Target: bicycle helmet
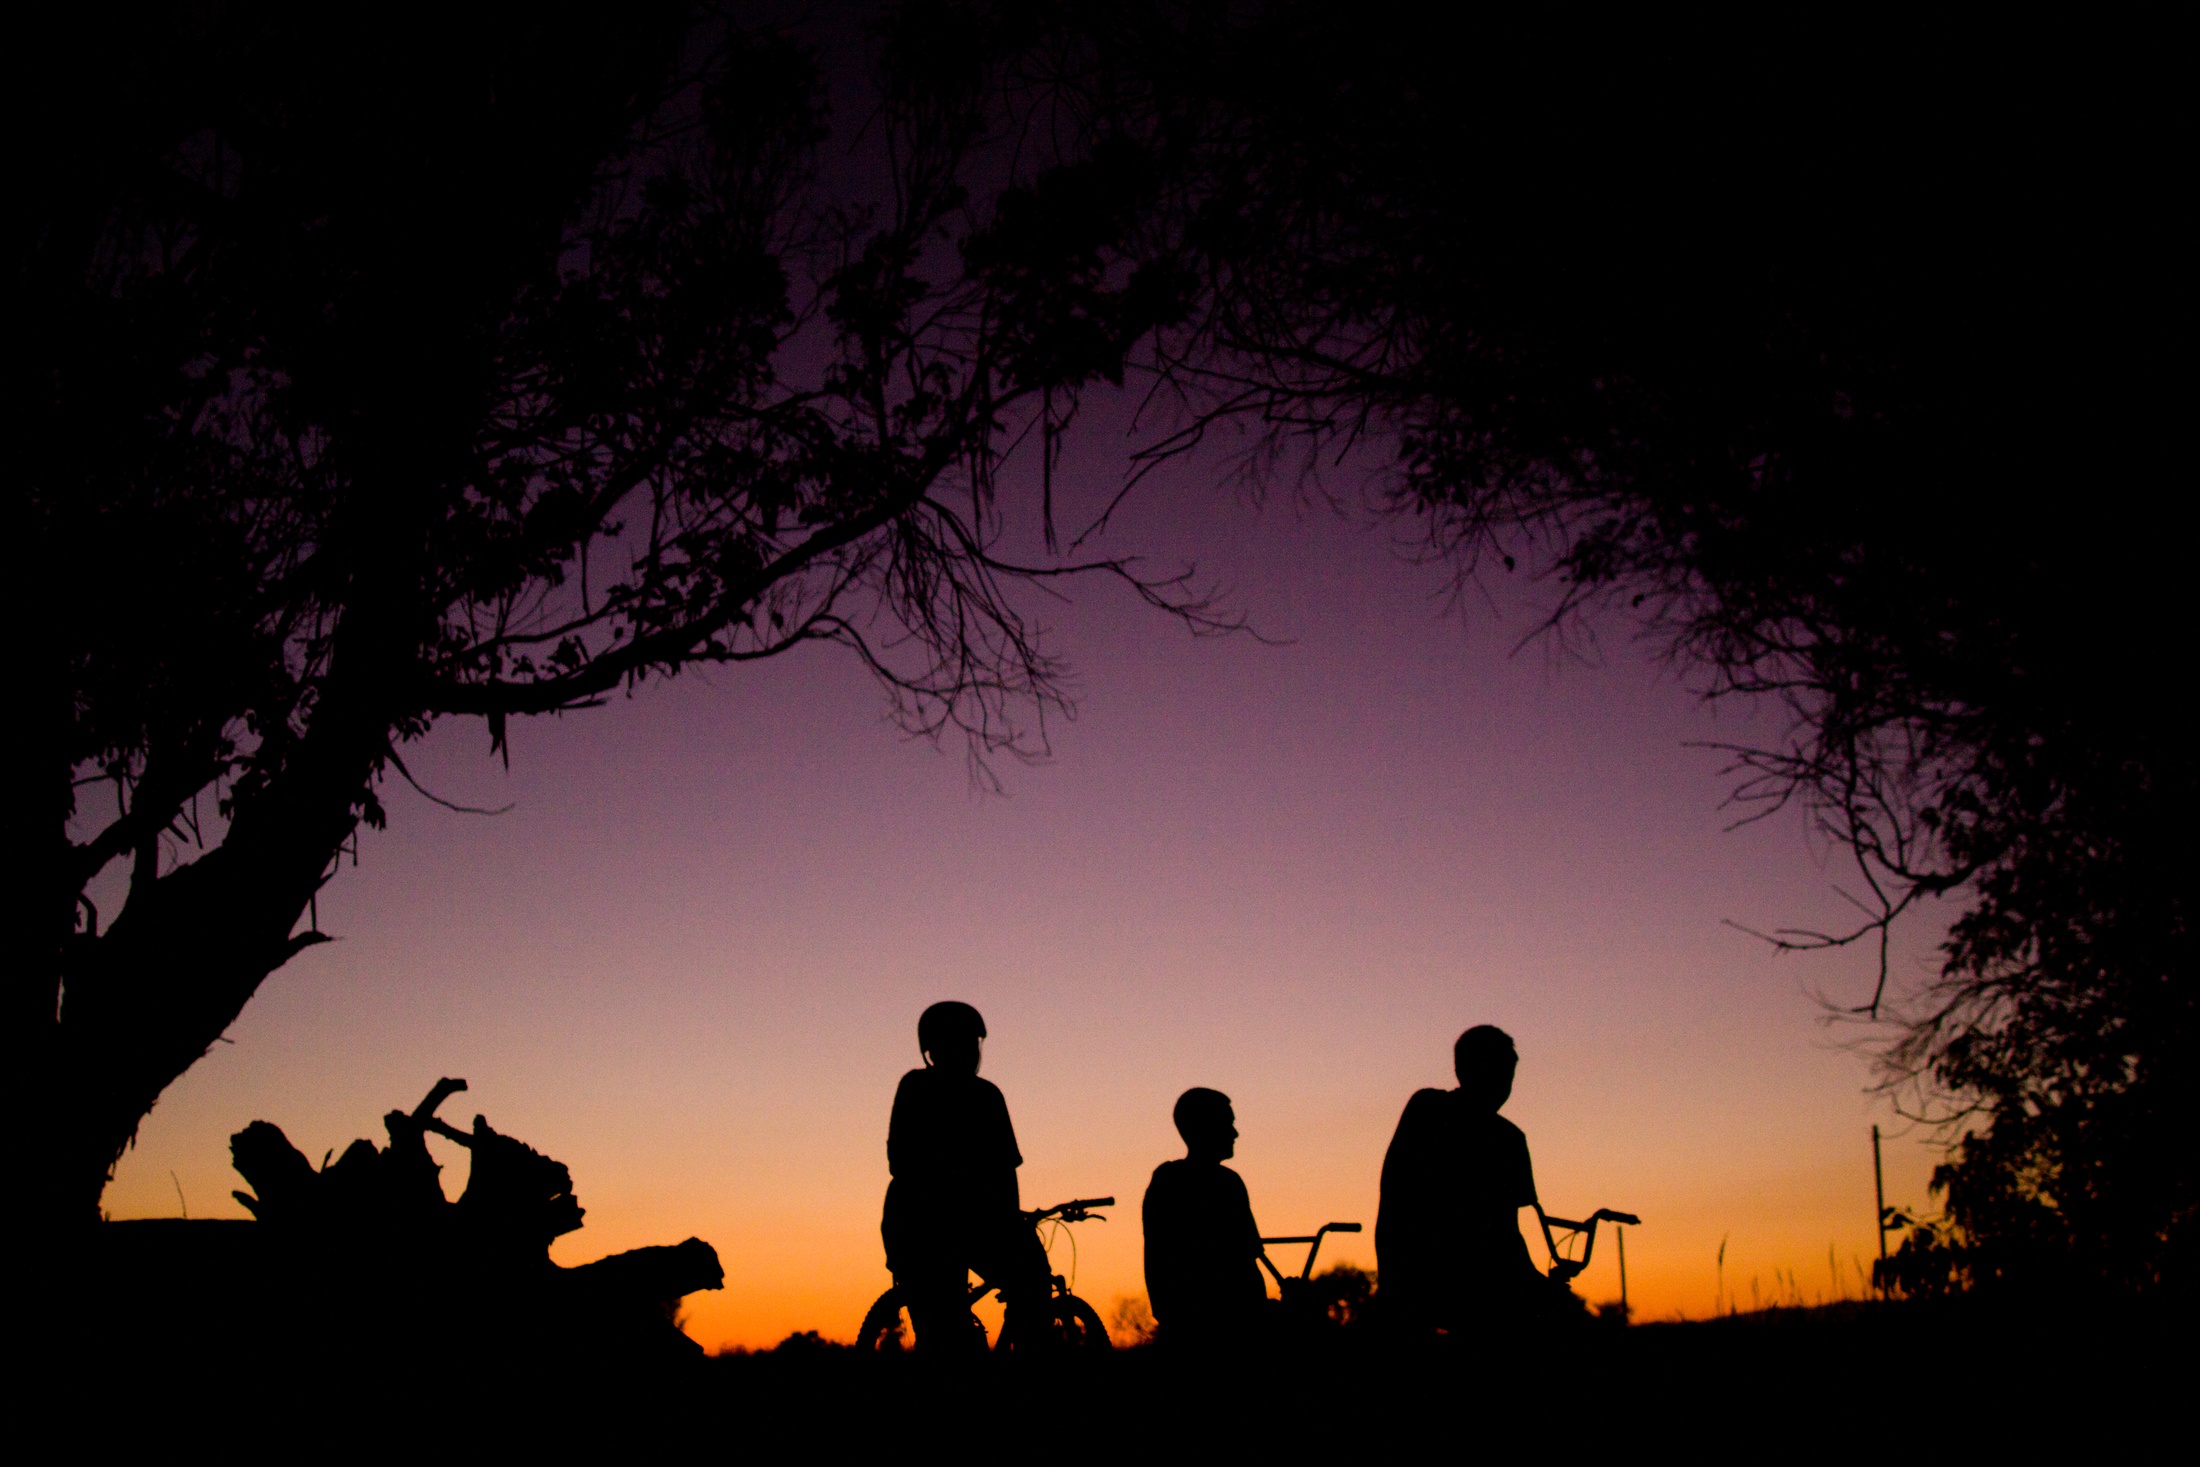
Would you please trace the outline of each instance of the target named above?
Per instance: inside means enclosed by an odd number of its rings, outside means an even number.
[[[985,1038],[987,1034],[985,1023],[978,1010],[970,1004],[958,1001],[942,1001],[930,1005],[920,1016],[918,1027],[920,1052],[930,1053],[943,1041],[957,1037]]]

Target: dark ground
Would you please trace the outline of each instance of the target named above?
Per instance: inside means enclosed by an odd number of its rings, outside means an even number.
[[[2166,1426],[2189,1439],[2194,1356],[2189,1336],[2139,1315],[2048,1320],[1896,1303],[1780,1311],[1703,1323],[1588,1328],[1492,1358],[1467,1351],[1398,1350],[1349,1333],[1231,1361],[1177,1359],[1153,1346],[1039,1368],[1003,1360],[967,1377],[925,1370],[918,1360],[864,1360],[846,1352],[798,1348],[709,1360],[696,1376],[695,1400],[734,1406],[747,1439],[801,1450],[805,1441],[888,1447],[914,1429],[958,1420],[981,1437],[1104,1460],[1256,1448],[1290,1459],[1457,1448],[1541,1451],[1683,1449],[1816,1455],[1836,1451],[1993,1457],[2144,1441]]]
[[[254,1271],[243,1263],[252,1225],[232,1224],[217,1242],[240,1252],[231,1267],[194,1224],[193,1256],[218,1266],[180,1270],[164,1254],[166,1230],[63,1291],[63,1318],[39,1331],[21,1420],[45,1416],[107,1447],[229,1445],[257,1456],[543,1455],[555,1460],[696,1451],[710,1456],[821,1459],[908,1453],[1106,1461],[1262,1454],[1292,1461],[1492,1450],[1906,1455],[1992,1460],[2145,1448],[2181,1459],[2191,1452],[2195,1352],[2189,1318],[2163,1309],[2037,1311],[1971,1302],[1846,1305],[1626,1328],[1593,1321],[1501,1353],[1397,1348],[1366,1329],[1337,1330],[1230,1359],[1186,1358],[1155,1346],[1056,1360],[994,1358],[946,1369],[914,1357],[873,1357],[799,1338],[771,1352],[634,1361],[591,1351],[483,1295],[424,1307],[373,1287]]]
[[[914,1358],[863,1358],[848,1350],[795,1348],[630,1371],[548,1360],[515,1372],[442,1343],[364,1350],[301,1336],[269,1355],[209,1353],[183,1329],[57,1382],[55,1404],[96,1383],[101,1437],[114,1444],[228,1437],[405,1455],[404,1445],[582,1457],[676,1450],[775,1459],[868,1457],[912,1451],[1109,1461],[1264,1453],[1291,1461],[1441,1451],[1704,1450],[1814,1456],[1853,1452],[1993,1460],[2132,1449],[2192,1438],[2190,1339],[2124,1329],[2080,1334],[1940,1319],[1897,1306],[1841,1316],[1813,1313],[1608,1331],[1499,1359],[1388,1350],[1345,1338],[1234,1360],[1183,1360],[1151,1347],[1057,1362],[987,1359],[974,1368],[940,1369]]]

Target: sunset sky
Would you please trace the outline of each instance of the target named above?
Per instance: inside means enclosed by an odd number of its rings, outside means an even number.
[[[1855,1291],[1873,1252],[1870,1123],[1893,1123],[1851,1029],[1825,1028],[1817,995],[1850,1002],[1870,991],[1869,954],[1781,958],[1730,926],[1840,924],[1839,873],[1792,814],[1729,833],[1721,755],[1690,741],[1772,736],[1778,725],[1704,707],[1615,628],[1598,666],[1515,648],[1542,588],[1509,585],[1447,613],[1443,569],[1409,562],[1389,532],[1276,501],[1259,510],[1189,472],[1148,486],[1108,548],[1197,562],[1270,639],[1197,639],[1100,583],[1040,612],[1080,676],[1080,717],[1056,729],[1052,763],[1001,766],[1005,795],[974,791],[961,753],[899,738],[860,667],[835,648],[651,688],[605,709],[515,726],[508,774],[477,723],[447,724],[406,757],[425,786],[454,801],[516,807],[495,818],[455,814],[390,785],[391,821],[321,895],[319,925],[340,937],[272,976],[229,1037],[161,1099],[106,1195],[111,1216],[239,1216],[225,1138],[252,1118],[273,1120],[318,1161],[448,1074],[472,1083],[444,1112],[462,1125],[475,1111],[571,1166],[588,1224],[553,1250],[562,1263],[697,1234],[718,1247],[728,1287],[689,1299],[689,1331],[707,1346],[765,1346],[799,1328],[845,1338],[887,1279],[877,1232],[888,1108],[923,1005],[948,996],[977,1003],[992,1027],[984,1069],[1006,1092],[1022,1146],[1025,1205],[1112,1192],[1113,1218],[1077,1229],[1076,1288],[1103,1310],[1141,1290],[1137,1201],[1155,1164],[1180,1153],[1168,1110],[1187,1085],[1217,1086],[1236,1099],[1242,1171],[1264,1232],[1298,1233],[1335,1218],[1369,1225],[1324,1259],[1372,1266],[1379,1162],[1412,1090],[1448,1082],[1449,1044],[1470,1023],[1502,1024],[1523,1055],[1510,1115],[1528,1133],[1542,1199],[1556,1213],[1630,1209],[1629,1288],[1639,1318],[1710,1313],[1722,1238],[1727,1288],[1741,1300]],[[1897,1127],[1887,1146],[1889,1202],[1922,1205],[1935,1149]],[[1582,1292],[1617,1297],[1615,1261],[1602,1241]],[[1935,930],[1903,934],[1901,974],[1922,971]],[[463,1155],[443,1146],[448,1191],[463,1186]]]

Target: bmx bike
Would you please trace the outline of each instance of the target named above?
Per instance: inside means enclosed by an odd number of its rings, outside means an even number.
[[[1051,1296],[1046,1314],[1034,1323],[1027,1310],[1010,1310],[992,1350],[1013,1352],[1040,1349],[1107,1350],[1112,1344],[1097,1310],[1072,1292],[1063,1274],[1050,1274]],[[906,1296],[898,1284],[882,1293],[866,1313],[857,1334],[856,1347],[866,1353],[894,1353],[906,1348],[911,1336]],[[1097,1218],[1096,1209],[1115,1205],[1113,1196],[1075,1200],[1021,1215],[1036,1230],[1049,1223],[1072,1224]],[[984,1327],[973,1308],[1000,1286],[982,1278],[968,1291],[969,1323],[977,1350],[987,1349]]]

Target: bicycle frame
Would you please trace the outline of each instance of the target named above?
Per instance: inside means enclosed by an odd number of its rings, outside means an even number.
[[[1115,1206],[1115,1198],[1111,1196],[1075,1200],[1044,1209],[1027,1211],[1021,1214],[1027,1223],[1035,1229],[1051,1219],[1067,1223],[1106,1219],[1097,1215],[1096,1209]],[[968,1303],[973,1306],[997,1290],[999,1286],[982,1278],[969,1290]],[[1067,1281],[1059,1273],[1052,1276],[1055,1295],[1059,1296],[1068,1293]]]

